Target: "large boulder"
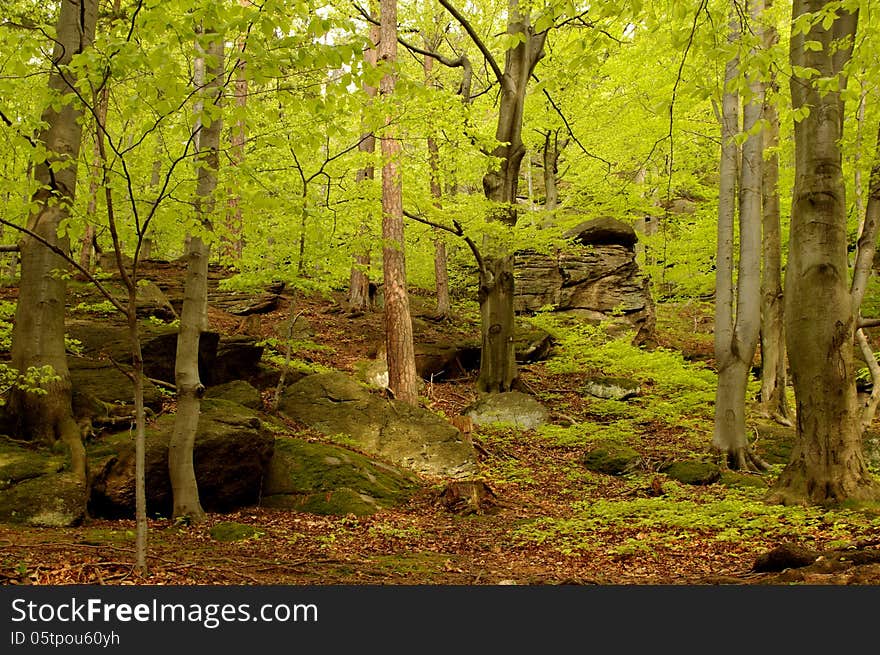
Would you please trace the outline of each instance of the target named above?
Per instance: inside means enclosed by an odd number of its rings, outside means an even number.
[[[515,256],[515,309],[520,312],[533,312],[549,306],[555,311],[571,313],[593,323],[608,322],[625,325],[637,331],[636,343],[652,342],[655,318],[647,277],[642,274],[636,262],[635,250],[636,236],[631,226],[611,218],[603,218],[585,222],[565,234],[572,244],[553,253],[541,253],[530,249],[518,251]]]
[[[309,442],[294,438],[277,438],[263,485],[263,494],[260,504],[267,507],[291,509],[318,514],[345,515],[350,514],[365,515],[406,502],[418,487],[418,479],[412,474],[386,464],[372,460],[358,453],[335,445]]]
[[[69,357],[68,362],[74,399],[74,407],[78,414],[90,413],[97,410],[99,419],[109,415],[113,406],[132,406],[134,402],[132,382],[119,366],[109,361],[75,357]],[[163,395],[156,386],[145,378],[143,382],[144,401],[145,407],[158,412],[162,408]],[[103,417],[99,408],[78,410],[76,405],[92,403],[96,400],[105,405]]]
[[[16,523],[40,527],[70,527],[79,525],[85,517],[87,489],[75,474],[67,473],[52,473],[25,480],[0,492],[0,522]]]
[[[219,399],[203,399],[194,448],[194,465],[202,506],[209,511],[223,512],[258,503],[265,471],[273,451],[274,437],[263,425],[255,412],[235,403]],[[127,434],[110,439],[101,446],[115,452],[97,472],[93,484],[89,508],[94,517],[119,518],[134,516],[135,504],[135,457],[134,446]],[[164,416],[147,433],[146,467],[147,510],[153,516],[169,516],[172,510],[172,494],[168,469],[168,447],[174,425],[174,416]]]
[[[383,398],[372,393],[349,376],[335,372],[308,376],[286,388],[280,400],[279,411],[285,416],[368,453],[418,473],[434,476],[457,478],[469,477],[477,472],[476,454],[472,444],[463,438],[458,430],[438,415],[422,408]]]
[[[548,410],[533,396],[516,391],[502,393],[490,394],[484,397],[466,409],[464,413],[471,418],[475,425],[503,424],[526,430],[535,429],[548,421]]]
[[[79,525],[85,516],[87,490],[77,477],[65,471],[65,456],[42,449],[27,448],[0,437],[0,521],[42,527],[67,527]]]
[[[259,411],[262,407],[262,398],[259,390],[248,382],[243,380],[234,380],[229,382],[209,388],[204,396],[207,398],[216,398],[236,403],[250,409]]]

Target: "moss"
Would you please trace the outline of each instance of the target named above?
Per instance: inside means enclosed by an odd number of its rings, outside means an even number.
[[[259,538],[265,533],[256,526],[248,525],[235,522],[221,522],[212,527],[209,531],[212,538],[218,541],[225,542],[232,542]]]
[[[696,485],[707,485],[721,480],[721,470],[715,463],[694,460],[675,462],[660,470],[671,478],[685,484]]]
[[[80,539],[81,543],[88,545],[122,544],[130,543],[135,540],[135,532],[131,530],[121,530],[97,528],[89,528],[84,531]]]
[[[735,488],[750,488],[767,489],[769,486],[768,482],[762,477],[758,475],[732,471],[724,471],[721,475],[720,481],[722,485]]]
[[[19,446],[11,443],[5,439],[0,438],[0,490],[5,490],[20,482],[48,474],[60,472],[64,466],[64,457],[53,454],[46,450],[40,451]]]
[[[329,492],[301,495],[282,494],[265,497],[262,501],[263,506],[281,509],[288,509],[322,515],[330,515],[345,516],[351,514],[358,516],[364,516],[372,514],[381,508],[375,499],[348,488],[341,488]]]
[[[615,443],[610,443],[589,451],[584,455],[582,461],[588,470],[609,475],[621,475],[632,471],[638,468],[641,462],[641,457],[636,451],[626,445]]]

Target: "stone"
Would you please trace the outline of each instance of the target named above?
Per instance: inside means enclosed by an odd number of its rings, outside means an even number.
[[[87,487],[72,473],[51,473],[25,480],[0,492],[0,521],[39,527],[73,527],[81,524],[85,516],[86,509]]]
[[[260,504],[265,507],[289,509],[318,514],[345,515],[352,514],[360,516],[372,514],[382,509],[397,506],[407,501],[419,486],[419,481],[413,474],[336,445],[310,442],[298,438],[278,437],[263,485],[263,495]]]
[[[230,521],[223,521],[216,524],[209,529],[209,533],[214,540],[222,542],[231,542],[242,541],[261,537],[264,533],[259,527]]]
[[[708,485],[717,482],[721,479],[721,470],[715,463],[695,460],[689,460],[674,462],[660,469],[660,471],[669,477],[685,484],[696,485]]]
[[[68,362],[74,399],[74,408],[76,414],[96,413],[99,417],[102,413],[98,407],[84,408],[84,404],[94,404],[93,398],[107,406],[133,406],[134,401],[133,397],[134,393],[132,382],[120,368],[107,360],[99,360],[77,357],[69,357]],[[143,383],[144,401],[145,407],[157,412],[161,410],[164,397],[155,384],[144,378]],[[104,407],[103,416],[110,414],[109,408]]]
[[[247,379],[259,374],[259,366],[264,349],[255,338],[247,336],[235,336],[220,338],[212,365],[207,369],[202,378],[203,382],[208,385],[218,385],[234,380]]]
[[[477,458],[472,443],[463,438],[458,430],[437,414],[416,406],[379,397],[344,373],[332,372],[308,376],[286,388],[280,400],[279,409],[281,414],[333,438],[344,445],[352,445],[363,452],[424,475],[455,478],[473,476],[477,471]]]
[[[601,218],[583,223],[566,233],[572,244],[555,252],[541,253],[527,248],[515,253],[515,308],[517,312],[534,312],[550,307],[556,312],[572,313],[589,322],[623,326],[636,331],[634,342],[638,344],[650,344],[654,342],[655,313],[648,280],[639,270],[635,255],[636,234],[631,226],[611,218]]]
[[[61,472],[64,467],[65,461],[63,456],[43,449],[27,448],[0,437],[0,491],[10,488],[22,482],[45,475]]]
[[[176,311],[166,295],[157,284],[149,280],[141,279],[137,285],[136,314],[139,318],[145,318],[152,317],[169,322],[179,318]]]
[[[253,410],[260,410],[262,407],[262,398],[259,390],[248,382],[243,380],[232,380],[234,381],[211,387],[206,391],[205,398],[217,398],[233,402]]]
[[[524,364],[542,361],[548,358],[552,351],[554,341],[552,335],[546,331],[533,325],[522,319],[518,319],[515,325],[514,340],[515,356],[517,363]]]
[[[501,393],[490,394],[482,398],[466,409],[464,413],[471,418],[475,425],[486,425],[497,424],[510,425],[516,428],[526,430],[532,430],[547,423],[549,415],[545,407],[533,396],[517,391]]]
[[[253,411],[235,403],[216,398],[202,400],[194,450],[194,465],[202,506],[206,511],[227,512],[245,506],[256,505],[260,498],[263,478],[274,447],[274,438]],[[89,506],[92,515],[105,518],[131,518],[134,514],[135,501],[134,466],[134,446],[127,434],[103,442],[102,448],[116,451],[95,474]],[[154,516],[169,516],[172,510],[172,495],[168,469],[168,446],[174,426],[174,415],[160,417],[147,433],[146,469],[147,511]]]
[[[641,456],[633,449],[623,444],[609,443],[594,448],[585,453],[582,459],[583,463],[588,470],[609,475],[621,475],[635,471],[641,466]]]
[[[626,378],[610,377],[593,377],[587,379],[582,389],[583,392],[598,398],[614,400],[625,400],[633,397],[639,395],[640,389],[638,382]]]

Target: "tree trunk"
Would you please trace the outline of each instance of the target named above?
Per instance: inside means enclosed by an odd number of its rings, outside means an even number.
[[[16,418],[18,436],[52,445],[61,440],[70,452],[72,471],[86,481],[86,457],[79,429],[72,413],[70,377],[65,355],[64,322],[66,283],[60,272],[68,268],[67,262],[32,237],[25,236],[21,241],[21,281],[12,339],[11,366],[23,373],[31,367],[51,366],[59,380],[41,386],[48,393],[40,394],[14,389],[10,399],[10,411]],[[46,148],[48,159],[34,166],[34,178],[41,186],[32,199],[34,209],[28,220],[28,228],[50,243],[69,251],[69,239],[59,236],[58,228],[69,216],[69,209],[75,195],[77,168],[82,132],[80,121],[82,110],[74,104],[67,103],[57,109],[47,106],[41,117],[43,128],[37,138]],[[94,39],[97,5],[94,0],[69,0],[61,4],[53,60],[55,64],[49,78],[49,88],[59,96],[69,95],[76,81],[72,72],[66,69],[72,58],[90,46]]]
[[[364,312],[373,308],[370,301],[369,286],[370,252],[368,245],[364,242],[369,235],[371,230],[369,220],[364,220],[358,230],[359,237],[361,241],[357,246],[363,249],[354,255],[354,263],[351,269],[349,291],[349,306],[352,311]],[[370,41],[373,46],[367,49],[364,54],[364,65],[375,69],[377,62],[377,53],[376,46],[380,39],[379,26],[373,24],[370,29]],[[365,181],[374,179],[374,170],[371,164],[357,171],[356,178],[356,183],[361,186]],[[375,137],[371,134],[367,134],[358,147],[359,151],[372,155],[375,150]],[[378,90],[372,86],[365,84],[364,91],[371,101],[376,95]],[[371,2],[371,14],[375,15],[374,6],[376,2]]]
[[[718,251],[716,275],[716,307],[715,354],[719,377],[716,400],[713,449],[726,455],[728,464],[733,468],[766,468],[749,450],[745,426],[746,396],[749,374],[757,346],[760,326],[760,275],[763,136],[759,133],[749,136],[743,147],[739,195],[739,252],[736,295],[733,290],[734,209],[737,148],[733,139],[738,131],[737,113],[739,98],[729,89],[737,74],[738,61],[734,59],[726,65],[725,90],[722,105],[722,143],[721,178],[719,196]],[[753,81],[750,85],[751,96],[743,111],[743,130],[748,133],[762,117],[763,87]],[[731,41],[739,37],[739,26],[736,16],[731,23]],[[753,5],[753,16],[759,16],[763,5],[760,0]]]
[[[418,396],[411,316],[406,282],[405,247],[401,178],[399,168],[401,146],[397,138],[390,109],[386,109],[385,129],[381,139],[381,149],[383,158],[382,179],[384,302],[387,362],[389,377],[389,387],[397,399],[412,404],[417,404]],[[388,67],[379,87],[384,102],[390,102],[394,92],[396,77],[397,29],[397,0],[381,0],[380,10],[381,32],[378,55],[380,61]]]
[[[521,38],[506,54],[504,70],[500,80],[501,87],[496,140],[500,143],[491,154],[500,160],[499,167],[486,173],[483,178],[483,187],[486,198],[499,204],[489,217],[514,227],[518,217],[516,206],[519,172],[525,149],[522,140],[523,115],[527,88],[530,76],[543,52],[546,32],[534,33],[529,24],[528,16],[522,14],[518,0],[509,0],[507,33]],[[481,338],[482,342],[481,365],[477,386],[480,390],[493,393],[511,391],[518,379],[513,337],[514,296],[513,255],[509,253],[500,253],[487,249],[488,255],[480,272],[479,298],[481,313]]]
[[[761,299],[761,400],[762,410],[765,415],[785,425],[791,425],[791,416],[786,394],[787,374],[784,332],[780,215],[779,184],[779,161],[777,150],[779,143],[779,118],[775,106],[765,98],[764,110],[765,127],[764,132],[764,148],[768,154],[763,163],[763,223]],[[775,28],[767,28],[764,34],[764,44],[768,49],[776,43],[778,36]],[[771,2],[767,2],[768,10]]]
[[[178,405],[173,435],[169,447],[169,470],[173,492],[174,517],[184,517],[197,522],[205,517],[200,503],[193,465],[193,449],[199,417],[200,401],[205,389],[200,380],[198,366],[199,335],[207,326],[207,278],[209,255],[209,246],[200,235],[191,235],[187,253],[188,265],[178,339],[175,372]],[[209,125],[200,127],[196,197],[196,212],[204,231],[209,231],[214,207],[213,193],[216,188],[222,122],[218,116]],[[197,91],[203,95],[203,100],[219,106],[221,99],[223,68],[223,39],[215,34],[206,52],[212,64],[209,82]]]
[[[235,66],[235,74],[236,78],[234,88],[235,103],[238,116],[230,135],[230,163],[234,168],[242,165],[245,159],[246,125],[245,114],[247,105],[248,89],[248,83],[245,60],[242,58],[245,50],[246,40],[241,38],[238,44],[239,58]],[[225,233],[222,240],[221,253],[228,261],[238,262],[241,258],[243,249],[243,215],[240,196],[234,189],[230,189],[226,217]],[[243,7],[248,4],[247,0],[238,0]]]
[[[555,210],[558,205],[558,189],[557,185],[558,163],[560,153],[559,140],[559,129],[555,130],[549,130],[544,134],[543,161],[543,172],[545,191],[545,197],[544,208],[549,211]]]
[[[794,110],[807,106],[810,114],[795,124],[795,174],[790,245],[785,288],[785,329],[796,402],[797,436],[791,459],[775,484],[770,500],[792,503],[829,503],[876,498],[878,490],[865,464],[858,426],[858,411],[852,369],[854,320],[848,281],[845,189],[840,144],[843,125],[843,100],[839,91],[819,92],[814,83],[795,74],[790,83]],[[818,70],[817,79],[837,77],[850,57],[858,14],[841,13],[827,30],[821,23],[812,25],[808,33],[795,35],[791,41],[791,64]],[[829,2],[821,0],[794,0],[793,20],[808,12],[822,11]],[[803,47],[808,40],[821,43],[821,50]],[[833,49],[831,45],[842,39],[845,45]]]

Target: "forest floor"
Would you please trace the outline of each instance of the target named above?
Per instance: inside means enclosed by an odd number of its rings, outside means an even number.
[[[662,303],[658,308],[658,353],[643,355],[620,339],[603,341],[585,361],[585,352],[565,352],[577,346],[576,335],[562,338],[550,360],[522,366],[523,383],[549,408],[555,425],[536,431],[478,427],[472,435],[480,453],[481,477],[496,495],[496,506],[485,512],[458,515],[436,501],[440,481],[431,481],[404,506],[363,517],[335,517],[249,507],[231,514],[210,514],[203,524],[183,525],[167,520],[150,520],[148,572],[144,577],[133,571],[134,521],[89,520],[77,529],[29,528],[0,524],[0,581],[9,584],[384,584],[388,585],[579,584],[880,584],[880,564],[873,563],[880,519],[877,508],[817,508],[772,506],[762,502],[768,486],[784,465],[779,458],[768,474],[728,476],[725,482],[699,486],[677,483],[660,472],[664,462],[707,457],[711,431],[711,390],[696,385],[711,370],[711,307],[706,303]],[[312,329],[312,347],[296,354],[314,365],[350,370],[382,340],[382,314],[372,312],[354,320],[345,312],[343,295],[285,297],[279,309],[263,317],[260,328],[269,337],[292,312],[300,312]],[[623,439],[643,456],[641,469],[621,476],[592,473],[581,463],[584,451],[605,437]],[[647,389],[624,410],[579,392],[586,374],[598,372],[618,374],[626,367]],[[473,374],[427,386],[422,403],[452,418],[476,398]],[[761,573],[752,570],[757,557],[782,544],[829,554],[811,566]],[[791,431],[752,419],[756,450],[771,461],[774,448],[791,438]],[[231,521],[254,527],[252,538],[223,543],[211,537],[211,527]],[[452,324],[424,323],[432,330],[460,334],[474,330],[475,310],[463,309]],[[228,333],[241,329],[241,319],[212,308],[211,328]],[[430,314],[431,297],[417,291],[413,296],[414,313]],[[679,388],[661,378],[680,376]]]

